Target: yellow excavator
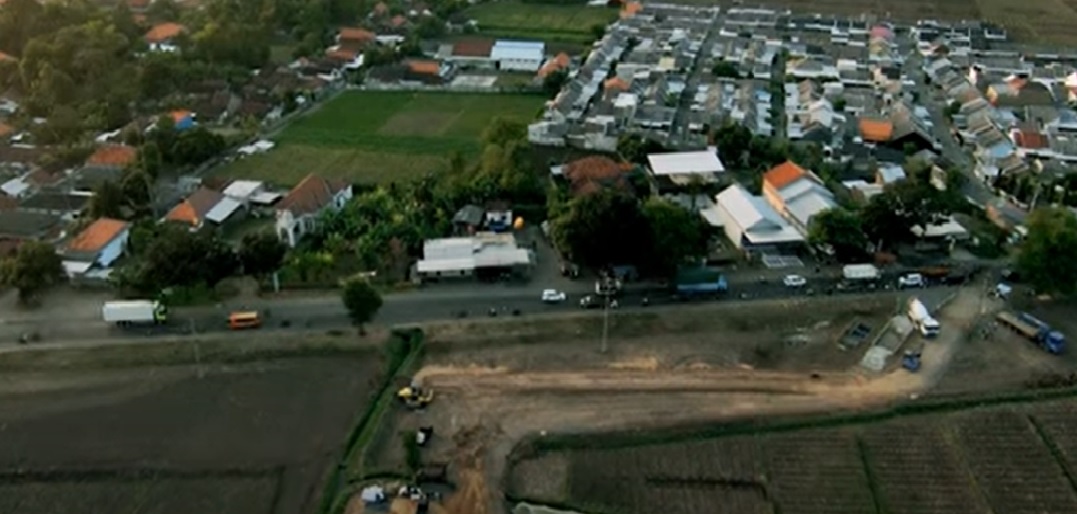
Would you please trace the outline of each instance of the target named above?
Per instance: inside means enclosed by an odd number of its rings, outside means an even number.
[[[434,391],[431,389],[424,388],[418,383],[413,381],[411,385],[400,389],[397,393],[397,397],[403,404],[412,409],[422,409],[431,403],[434,397]]]

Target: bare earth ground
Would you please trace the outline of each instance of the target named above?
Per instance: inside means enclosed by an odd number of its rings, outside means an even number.
[[[818,315],[823,298],[807,310],[804,303],[770,308],[771,321],[757,319],[745,326],[735,306],[723,314],[715,308],[710,317],[713,329],[706,338],[714,345],[704,358],[684,339],[665,345],[666,339],[610,343],[619,354],[597,355],[598,340],[579,339],[558,346],[528,345],[530,352],[495,351],[478,344],[476,355],[439,358],[437,336],[428,343],[430,359],[417,376],[438,394],[434,404],[424,411],[397,415],[394,433],[432,424],[438,432],[423,459],[452,463],[456,473],[458,493],[448,497],[446,511],[458,514],[503,512],[502,488],[506,459],[516,441],[532,433],[587,433],[632,428],[645,429],[750,416],[845,410],[881,405],[920,393],[937,382],[982,307],[980,292],[971,288],[962,291],[940,317],[945,326],[953,327],[924,350],[924,368],[916,375],[899,370],[882,376],[863,376],[852,372],[824,371],[817,380],[804,371],[752,371],[728,365],[739,362],[727,346],[753,349],[758,342],[779,341],[806,316]],[[540,363],[547,359],[577,362],[571,371],[561,371]],[[721,338],[717,336],[733,324],[744,328]],[[399,447],[399,441],[385,440],[385,448]],[[644,351],[630,356],[633,345]],[[833,353],[833,341],[824,345]]]
[[[27,374],[5,373],[0,380],[0,512],[53,514],[57,512],[167,514],[289,514],[310,512],[320,498],[322,477],[341,450],[347,432],[378,381],[379,357],[373,355],[271,360],[252,364],[185,366]]]

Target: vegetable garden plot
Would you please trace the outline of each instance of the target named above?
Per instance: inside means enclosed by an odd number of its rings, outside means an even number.
[[[1012,412],[990,412],[955,419],[964,457],[973,475],[993,511],[1009,514],[1077,513],[1077,496],[1066,479],[1060,466],[1025,415]]]
[[[862,438],[866,446],[869,464],[881,502],[890,514],[975,514],[987,512],[968,477],[968,472],[935,424],[927,424],[923,418],[905,422],[892,422],[869,428]]]
[[[839,430],[816,430],[764,438],[761,442],[765,456],[765,465],[771,499],[779,505],[782,514],[864,514],[875,510],[874,503],[855,437],[851,431]]]

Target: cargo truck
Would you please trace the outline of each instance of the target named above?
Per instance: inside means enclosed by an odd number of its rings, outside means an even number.
[[[1002,311],[997,314],[996,318],[999,323],[1013,330],[1036,344],[1049,353],[1057,355],[1063,353],[1065,346],[1065,338],[1063,334],[1055,330],[1048,324],[1024,312]]]
[[[940,323],[932,317],[929,311],[923,303],[918,298],[911,298],[908,304],[907,313],[908,318],[913,322],[919,332],[926,338],[932,338],[936,337],[941,329]]]
[[[129,300],[127,301],[110,301],[105,303],[102,309],[103,320],[121,326],[161,324],[167,320],[167,308],[158,301],[152,300]]]

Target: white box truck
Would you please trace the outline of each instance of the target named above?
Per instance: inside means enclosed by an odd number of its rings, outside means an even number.
[[[102,309],[102,313],[104,321],[122,326],[144,324],[158,324],[166,321],[167,308],[158,301],[152,300],[129,300],[127,301],[110,301],[105,303]]]
[[[880,275],[878,268],[872,264],[852,264],[843,266],[843,276],[844,280],[852,282],[861,281],[870,281],[877,280]]]
[[[908,304],[907,316],[913,322],[920,333],[925,337],[932,338],[938,335],[941,328],[940,323],[932,317],[929,311],[923,303],[917,298],[911,298]]]

